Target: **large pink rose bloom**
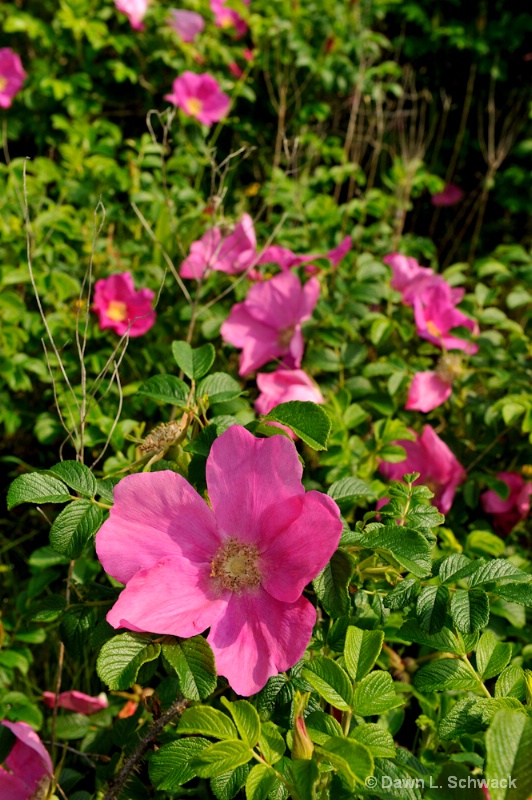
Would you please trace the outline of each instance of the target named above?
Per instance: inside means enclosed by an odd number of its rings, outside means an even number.
[[[236,693],[248,696],[259,691],[272,676],[293,666],[302,656],[310,639],[317,612],[302,594],[304,587],[323,569],[338,546],[342,528],[338,508],[330,498],[316,491],[305,492],[301,482],[302,468],[294,443],[281,436],[258,440],[240,426],[232,426],[215,441],[207,461],[206,473],[210,507],[182,476],[170,471],[134,474],[123,479],[115,488],[115,502],[109,517],[96,536],[96,551],[107,573],[126,586],[106,618],[113,627],[189,638],[210,628],[207,639],[214,652],[218,672],[225,676]]]
[[[248,29],[246,21],[239,15],[237,11],[226,6],[226,0],[210,0],[211,9],[215,17],[215,25],[223,29],[229,29],[234,28],[236,35],[239,37],[244,35]],[[250,0],[244,0],[247,6]]]
[[[164,98],[178,107],[187,115],[197,119],[200,123],[210,126],[215,122],[219,121],[227,115],[230,105],[230,97],[221,91],[218,81],[208,73],[196,74],[186,70],[184,73],[174,80],[171,93],[164,96]]]
[[[446,207],[454,205],[462,201],[464,197],[464,192],[459,186],[453,183],[447,184],[442,192],[432,195],[431,204],[437,207]]]
[[[208,230],[201,239],[192,243],[189,254],[180,267],[180,273],[182,277],[199,279],[207,277],[212,271],[220,271],[230,274],[237,274],[250,268],[256,262],[256,239],[253,221],[249,214],[244,214],[241,221],[235,226],[231,232],[224,236],[218,226]]]
[[[53,774],[53,766],[49,753],[45,748],[36,732],[26,722],[11,722],[4,720],[0,724],[9,729],[16,738],[13,748],[0,768],[0,797],[4,800],[45,800],[48,796]]]
[[[300,366],[304,349],[301,323],[310,318],[319,295],[319,282],[312,277],[303,287],[294,273],[287,272],[275,276],[269,280],[252,286],[245,301],[234,305],[228,318],[221,328],[221,334],[225,341],[242,350],[239,373],[243,376],[247,375],[273,359],[282,358],[287,368],[296,368]]]
[[[308,401],[321,404],[325,401],[319,388],[303,370],[296,370],[280,369],[270,373],[258,373],[256,379],[260,394],[255,403],[255,407],[258,413],[264,415],[268,414],[273,408],[282,403],[293,401]]]
[[[506,483],[509,488],[509,494],[506,500],[501,497],[493,490],[488,490],[481,495],[481,503],[485,512],[493,514],[494,526],[498,533],[508,534],[517,524],[528,516],[530,509],[530,499],[532,492],[532,483],[528,483],[523,480],[522,476],[517,473],[507,472],[502,472],[497,475],[498,479]]]
[[[146,288],[135,291],[133,280],[131,272],[124,272],[97,281],[95,285],[93,309],[98,315],[100,329],[110,328],[121,336],[127,333],[131,337],[138,337],[147,332],[155,323],[156,313],[152,308],[152,304],[155,294],[152,290]]]
[[[76,690],[63,692],[56,696],[54,692],[44,692],[42,696],[42,700],[44,704],[51,708],[55,706],[64,708],[71,711],[87,715],[90,715],[108,707],[109,704],[106,695],[102,693],[96,697],[93,697]]]
[[[440,276],[434,276],[440,279],[433,281],[414,296],[413,301],[414,315],[418,334],[422,337],[447,350],[459,349],[469,354],[477,353],[478,346],[474,343],[449,334],[453,329],[460,326],[467,328],[474,334],[478,334],[478,326],[476,322],[465,315],[454,306],[458,299],[462,296],[463,290],[453,290]]]
[[[145,26],[143,20],[148,8],[149,0],[115,0],[115,6],[118,11],[128,16],[131,27],[135,30],[144,30]]]
[[[168,25],[172,28],[183,42],[190,43],[194,41],[197,36],[205,29],[205,22],[202,16],[196,12],[180,9],[170,9],[170,16],[167,21]]]
[[[403,475],[417,471],[421,475],[417,482],[428,486],[435,495],[433,502],[442,514],[446,514],[450,509],[452,505],[457,486],[466,479],[465,471],[452,452],[429,425],[425,425],[421,435],[417,434],[414,441],[401,440],[393,443],[403,447],[407,455],[406,460],[399,463],[382,462],[379,466],[380,472],[390,480],[402,480]]]
[[[12,99],[22,87],[26,74],[22,66],[21,60],[17,53],[9,48],[0,48],[0,108],[9,108],[12,103]]]

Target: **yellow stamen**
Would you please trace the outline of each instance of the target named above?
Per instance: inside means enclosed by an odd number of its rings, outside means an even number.
[[[437,338],[441,338],[441,332],[439,329],[431,319],[427,323],[427,329],[429,333],[433,336]]]
[[[121,322],[127,320],[128,316],[128,312],[126,303],[119,301],[110,301],[106,313],[107,317],[113,321]]]
[[[8,82],[6,78],[2,76],[0,76],[0,91],[5,90],[3,89],[7,86],[7,82]]]
[[[255,545],[242,542],[235,537],[229,537],[221,546],[211,564],[211,576],[219,590],[229,589],[231,591],[238,593],[243,589],[256,589],[261,583],[262,577],[259,567],[259,551]]]
[[[191,116],[196,117],[202,112],[203,106],[202,101],[195,97],[187,99],[186,103],[186,107],[187,111]]]

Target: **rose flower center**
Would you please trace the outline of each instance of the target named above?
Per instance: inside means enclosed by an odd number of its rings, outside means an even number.
[[[8,81],[7,80],[4,76],[0,76],[0,91],[3,91],[7,85]]]
[[[228,589],[239,594],[244,589],[255,589],[262,583],[262,576],[258,565],[259,561],[259,551],[255,545],[242,542],[235,537],[230,537],[219,548],[214,559],[211,563],[211,577],[219,590]]]
[[[188,113],[192,116],[197,117],[201,113],[203,108],[203,104],[201,100],[193,97],[186,100],[186,105]]]
[[[126,303],[119,301],[110,301],[106,313],[107,317],[113,321],[121,322],[126,320],[128,316],[127,306]]]
[[[295,332],[295,326],[290,326],[279,331],[278,338],[277,340],[280,347],[286,349],[289,347]]]
[[[441,332],[435,323],[431,320],[429,320],[426,324],[427,329],[430,335],[434,336],[436,338],[440,338],[442,334],[441,333]]]

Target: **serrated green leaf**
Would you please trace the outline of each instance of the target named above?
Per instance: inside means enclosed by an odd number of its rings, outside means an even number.
[[[145,381],[137,391],[138,395],[145,396],[157,401],[167,403],[179,407],[186,407],[190,390],[186,383],[174,376],[165,374],[155,376]]]
[[[50,471],[59,477],[65,484],[86,497],[94,497],[97,491],[97,482],[92,472],[84,465],[79,462],[70,460],[72,461],[64,461],[57,464],[50,468]]]
[[[357,741],[366,746],[374,758],[381,757],[395,758],[395,752],[396,750],[393,738],[390,732],[381,725],[373,723],[363,723],[353,728],[349,734],[349,738]]]
[[[478,643],[476,651],[476,658],[477,670],[483,680],[487,680],[496,676],[506,667],[512,656],[512,647],[511,643],[507,643],[499,642],[495,636],[491,631],[485,631],[481,637]]]
[[[418,580],[414,578],[404,578],[384,599],[384,604],[387,608],[394,609],[402,609],[407,605],[411,604],[416,597],[420,590],[420,584]]]
[[[348,675],[339,664],[326,656],[318,656],[305,664],[302,675],[320,695],[335,708],[346,711],[351,708],[353,699],[352,685]]]
[[[457,659],[447,658],[443,658],[423,666],[415,675],[414,680],[416,688],[421,692],[444,691],[448,689],[459,690],[464,689],[466,690],[478,688],[479,682],[465,664],[461,661]]]
[[[418,779],[417,775],[400,764],[386,758],[381,758],[375,757],[374,776],[375,784],[371,788],[371,794],[376,796],[384,800],[417,800],[421,800],[422,796],[420,788],[423,784]],[[393,794],[389,791],[393,786]]]
[[[246,795],[246,800],[266,800],[276,781],[276,775],[274,770],[266,764],[259,764],[254,766],[250,772],[246,781],[245,789]]]
[[[361,545],[385,554],[390,554],[400,565],[419,578],[426,577],[431,571],[431,548],[426,538],[419,532],[410,528],[402,527],[398,531],[398,525],[382,527],[361,536]]]
[[[217,800],[233,800],[245,784],[250,771],[250,764],[246,763],[236,768],[210,779],[210,787]]]
[[[490,783],[490,794],[491,800],[526,800],[532,793],[532,761],[530,757],[532,750],[532,719],[526,715],[516,711],[500,710],[495,715],[486,735],[486,746],[487,754],[485,774],[487,779]],[[512,777],[514,784],[508,787],[508,779],[505,783],[500,779]]]
[[[305,723],[308,734],[313,743],[322,744],[332,736],[342,736],[343,732],[339,722],[332,716],[321,711],[316,710],[307,715],[305,719]]]
[[[174,341],[172,344],[172,352],[175,360],[178,366],[187,377],[196,381],[200,379],[208,373],[214,362],[216,353],[213,345],[208,343],[197,348],[192,348],[187,342],[181,341]]]
[[[473,633],[487,625],[489,618],[489,601],[486,593],[481,589],[475,589],[469,590],[457,589],[452,596],[450,606],[450,610],[453,621],[457,629],[463,634],[468,634]]]
[[[114,637],[103,645],[99,654],[97,662],[97,672],[100,678],[108,685],[111,690],[126,690],[135,682],[139,670],[142,665],[155,659],[159,656],[161,648],[159,644],[153,642],[149,636],[143,634],[127,632]]]
[[[502,671],[497,680],[495,687],[495,697],[512,697],[522,701],[526,698],[525,672],[521,667],[514,665],[510,665]]]
[[[61,638],[70,656],[79,661],[83,658],[84,649],[94,628],[96,617],[95,608],[81,604],[75,604],[67,608],[63,615],[60,625]]]
[[[220,701],[230,712],[239,734],[243,741],[247,743],[250,747],[254,747],[259,740],[261,727],[259,717],[255,708],[247,700],[241,700],[232,702],[223,696]]]
[[[353,701],[353,705],[354,713],[360,716],[372,716],[376,714],[381,714],[393,708],[403,705],[404,700],[396,694],[391,675],[387,672],[379,670],[373,672],[368,675],[356,686]]]
[[[209,405],[230,401],[240,396],[243,391],[239,383],[233,378],[225,373],[216,372],[204,378],[198,385],[196,391],[197,398],[207,396],[209,400]]]
[[[473,561],[463,554],[454,553],[441,561],[438,574],[442,583],[456,582],[467,577],[478,569],[480,565],[478,561]]]
[[[268,721],[262,723],[259,739],[259,751],[266,762],[271,765],[277,763],[282,757],[286,749],[285,741],[274,723]]]
[[[60,595],[51,595],[31,605],[26,615],[29,620],[40,622],[52,622],[60,617],[66,606],[66,601],[64,597]]]
[[[195,706],[185,710],[182,715],[179,721],[178,730],[180,734],[195,734],[212,736],[214,738],[225,740],[237,739],[237,731],[234,725],[228,716],[222,712],[209,706]]]
[[[162,645],[163,656],[175,671],[179,678],[181,692],[185,698],[195,700],[206,699],[216,688],[217,679],[214,656],[208,642],[201,636],[195,636],[188,639],[182,639],[168,638]]]
[[[25,502],[38,503],[64,503],[69,501],[71,497],[65,484],[57,478],[41,473],[29,473],[16,478],[10,486],[7,495],[7,506],[9,510]]]
[[[156,789],[163,791],[175,791],[183,784],[196,777],[196,773],[191,766],[192,759],[212,744],[209,740],[198,737],[191,737],[164,744],[151,756],[149,763],[149,773],[151,781]]]
[[[494,716],[501,709],[514,709],[525,713],[524,708],[517,699],[508,697],[500,698],[475,698],[467,697],[459,701],[441,721],[438,729],[440,737],[445,740],[453,740],[464,734],[474,734],[486,730]]]
[[[88,716],[78,713],[71,713],[69,714],[61,714],[57,716],[56,721],[55,734],[58,739],[71,740],[83,738],[88,733],[90,726],[90,721]]]
[[[333,483],[329,488],[327,494],[337,502],[351,502],[355,500],[359,497],[375,497],[374,493],[368,485],[362,480],[352,477],[347,477]]]
[[[344,659],[347,670],[349,674],[354,681],[359,681],[372,669],[381,651],[384,638],[384,632],[377,630],[372,631],[360,629],[354,626],[348,626],[346,633],[344,652]]]
[[[240,740],[235,739],[216,742],[203,750],[191,760],[191,765],[199,777],[207,778],[213,778],[219,776],[244,764],[248,763],[253,756],[253,752],[247,744]]]
[[[532,584],[514,583],[516,584],[499,584],[493,591],[494,594],[505,600],[532,608]]]
[[[444,626],[446,618],[448,602],[450,594],[447,586],[443,585],[437,586],[428,586],[423,588],[417,599],[416,610],[420,627],[430,634],[438,634]]]
[[[351,791],[355,790],[357,784],[364,785],[364,780],[373,773],[374,763],[370,751],[361,743],[352,739],[347,739],[343,737],[332,737],[322,746],[318,748],[318,752],[339,772],[347,783]]]
[[[292,779],[297,792],[297,797],[301,800],[316,800],[316,788],[319,778],[320,773],[316,764],[313,760],[306,760],[302,759],[291,762],[290,767]]]
[[[315,450],[326,450],[332,423],[326,412],[316,403],[301,401],[291,401],[277,406],[265,416],[263,421],[273,421],[281,423],[289,427],[305,443]]]
[[[478,569],[473,573],[469,579],[469,584],[471,588],[487,583],[502,580],[507,581],[510,583],[521,581],[529,581],[531,576],[517,568],[510,562],[504,559],[494,559],[484,563],[480,563]]]
[[[348,589],[354,568],[353,562],[348,553],[340,549],[333,554],[330,561],[313,581],[313,587],[326,612],[333,618],[349,614],[350,600]]]
[[[403,625],[397,634],[402,641],[413,642],[430,647],[441,652],[449,652],[458,655],[463,654],[463,650],[458,639],[451,630],[445,627],[436,634],[430,634],[422,630],[417,621],[409,618]]]
[[[72,559],[78,558],[82,553],[85,547],[101,526],[103,519],[103,513],[100,507],[88,501],[80,500],[71,503],[65,507],[55,519],[50,530],[50,546],[59,553]]]

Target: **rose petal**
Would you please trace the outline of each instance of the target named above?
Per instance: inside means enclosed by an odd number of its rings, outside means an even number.
[[[444,380],[435,372],[426,371],[428,372],[419,372],[415,374],[410,386],[407,402],[404,409],[411,410],[417,410],[427,413],[440,405],[448,399],[452,393],[452,385]]]

